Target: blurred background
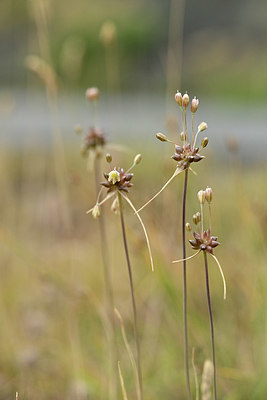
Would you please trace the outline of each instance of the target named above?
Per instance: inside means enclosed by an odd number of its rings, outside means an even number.
[[[250,1],[144,0],[75,0],[6,0],[0,2],[0,181],[1,185],[0,234],[1,267],[0,276],[0,399],[13,398],[17,390],[22,398],[109,399],[109,358],[107,354],[108,323],[105,308],[102,266],[97,222],[84,213],[94,204],[96,194],[93,174],[87,161],[80,156],[81,139],[73,129],[78,123],[85,131],[97,121],[108,135],[107,151],[111,151],[115,162],[127,168],[136,153],[143,152],[143,162],[136,168],[131,199],[139,207],[164,184],[174,171],[173,149],[155,140],[155,132],[162,131],[175,141],[182,122],[173,96],[177,89],[200,99],[195,125],[207,121],[209,145],[205,152],[206,159],[197,166],[197,176],[190,176],[187,218],[190,222],[198,207],[196,192],[210,185],[214,190],[213,227],[222,245],[215,251],[224,269],[228,287],[228,299],[223,301],[221,280],[216,265],[210,262],[212,293],[216,337],[219,398],[230,400],[267,399],[266,363],[267,335],[267,281],[265,236],[267,231],[266,184],[267,112],[267,5],[265,0]],[[145,398],[185,399],[183,358],[182,297],[181,267],[170,262],[181,257],[181,213],[182,177],[178,176],[168,189],[142,213],[149,234],[155,259],[156,271],[151,274],[142,231],[130,210],[125,213],[134,273],[141,340]],[[195,346],[195,363],[200,381],[204,359],[211,358],[209,329],[202,260],[198,258],[189,263],[189,313],[190,349]],[[122,314],[130,344],[134,347],[130,296],[118,217],[106,207],[109,250],[116,306]],[[122,370],[129,399],[136,398],[134,375],[121,337],[120,326],[116,322],[116,334]],[[97,117],[85,98],[85,89],[92,86],[100,87],[100,98]],[[119,386],[117,399],[122,398]],[[108,169],[103,160],[103,171]]]

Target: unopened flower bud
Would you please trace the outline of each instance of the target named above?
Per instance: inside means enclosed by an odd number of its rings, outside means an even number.
[[[191,112],[194,113],[197,111],[199,105],[199,101],[195,96],[192,100],[191,105]]]
[[[206,123],[204,122],[202,122],[198,127],[198,132],[200,132],[205,131],[208,127]]]
[[[187,93],[185,93],[182,98],[182,106],[185,108],[187,108],[189,104],[189,97]]]
[[[185,133],[183,132],[180,133],[180,138],[183,143],[185,140]]]
[[[111,207],[111,211],[115,213],[115,214],[118,213],[119,209],[119,204],[118,197],[116,197],[114,201],[112,203]]]
[[[111,21],[105,21],[101,28],[100,35],[100,39],[104,46],[110,46],[114,41],[116,37],[117,32],[116,25]]]
[[[182,106],[182,100],[183,98],[181,93],[177,90],[177,93],[175,95],[175,99],[176,103],[180,106]]]
[[[158,139],[163,142],[164,142],[168,141],[167,137],[162,133],[161,134],[160,132],[156,134],[157,139]]]
[[[193,219],[194,224],[197,225],[199,222],[197,215],[198,214],[194,214],[192,219]]]
[[[134,164],[136,165],[140,163],[142,159],[142,155],[141,154],[137,154],[134,159]]]
[[[205,191],[205,197],[208,203],[211,203],[212,199],[212,193],[213,195],[212,188],[208,187],[207,187]]]
[[[111,154],[107,153],[106,156],[106,160],[109,164],[110,163],[112,162],[112,158]]]
[[[113,183],[114,185],[115,183],[120,181],[120,173],[116,170],[115,169],[111,171],[108,175],[108,181]]]
[[[192,229],[191,226],[189,222],[187,222],[186,225],[186,229],[189,233]]]
[[[96,204],[93,209],[92,214],[93,218],[97,219],[98,218],[100,217],[101,211],[100,213],[100,208],[98,204]]]
[[[207,137],[203,138],[203,139],[201,143],[202,148],[205,148],[208,144],[208,137]]]
[[[201,216],[200,212],[198,212],[195,214],[196,216],[199,223],[201,220]]]
[[[200,190],[197,195],[198,199],[198,200],[201,205],[204,204],[205,200],[205,191],[201,190]]]
[[[89,102],[90,101],[98,100],[99,96],[99,89],[95,87],[91,87],[93,88],[88,88],[86,91],[86,98]]]
[[[79,135],[80,134],[84,131],[83,130],[81,126],[80,125],[76,125],[74,128],[75,133]]]

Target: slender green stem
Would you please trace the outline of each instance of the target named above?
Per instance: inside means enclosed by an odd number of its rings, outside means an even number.
[[[118,193],[118,196],[120,211],[121,224],[123,240],[126,258],[129,278],[132,304],[134,321],[134,331],[136,348],[137,366],[138,373],[139,393],[139,400],[143,400],[142,381],[141,361],[140,358],[140,348],[138,331],[137,324],[137,314],[135,298],[134,291],[133,283],[132,272],[129,254],[126,235],[124,219],[122,202],[122,198],[120,193]]]
[[[110,394],[109,398],[112,400],[116,400],[117,396],[117,376],[116,372],[117,358],[117,348],[115,334],[114,302],[114,299],[112,285],[111,272],[109,263],[108,250],[105,217],[104,213],[101,213],[101,217],[98,219],[99,223],[100,239],[104,273],[104,279],[107,316],[111,327],[111,329],[107,329],[108,342],[109,348],[111,366],[110,371]],[[100,166],[99,164],[100,160],[96,157],[94,167],[95,177],[96,193],[99,189],[100,175]]]
[[[187,396],[188,400],[191,400],[190,377],[189,372],[188,345],[188,339],[187,316],[187,282],[186,259],[186,239],[185,237],[186,233],[185,229],[186,219],[186,199],[188,179],[188,169],[186,169],[185,172],[184,182],[183,197],[182,220],[182,231],[183,253],[183,260],[184,258],[183,265],[183,307],[184,329],[184,354],[185,372],[186,376]]]
[[[212,355],[214,370],[214,375],[213,379],[214,383],[214,400],[217,400],[217,396],[216,377],[216,369],[215,350],[214,330],[213,322],[213,318],[211,304],[210,294],[209,281],[208,266],[207,255],[205,251],[204,253],[205,271],[206,278],[206,282],[207,298],[209,312],[210,326],[211,335],[212,351]]]

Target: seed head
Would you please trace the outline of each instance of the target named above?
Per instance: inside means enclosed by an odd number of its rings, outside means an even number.
[[[88,88],[86,91],[86,97],[87,101],[91,101],[98,100],[99,96],[99,89],[95,87],[91,87],[93,88]]]
[[[142,159],[142,155],[141,154],[137,154],[134,159],[134,165],[136,165],[140,163]]]
[[[159,132],[159,133],[156,134],[157,139],[158,139],[163,142],[167,142],[168,140],[166,136],[167,135],[163,135],[165,134]]]
[[[176,103],[180,106],[182,106],[182,102],[183,98],[181,93],[177,90],[177,93],[175,95],[175,99]]]
[[[186,229],[189,233],[192,229],[192,228],[189,222],[187,222],[186,225]]]
[[[204,204],[205,200],[205,191],[201,190],[200,190],[197,195],[199,203],[202,205]]]
[[[116,170],[115,169],[111,171],[108,175],[108,180],[110,183],[111,181],[113,185],[117,182],[121,181],[120,180],[120,173]]]
[[[182,106],[185,108],[187,108],[189,104],[189,97],[187,93],[185,93],[182,98]]]
[[[93,218],[97,219],[98,218],[100,217],[100,213],[101,214],[99,205],[96,204],[93,209],[92,214]]]
[[[202,132],[206,130],[208,127],[208,125],[204,122],[202,122],[198,127],[198,132]]]
[[[191,112],[194,113],[197,111],[199,105],[199,101],[195,96],[192,100],[191,105]]]
[[[106,156],[106,161],[110,164],[112,162],[112,158],[111,154],[107,153]]]
[[[208,144],[208,137],[207,137],[203,138],[203,139],[201,143],[202,148],[205,148]]]
[[[211,204],[212,198],[212,193],[213,195],[212,190],[212,188],[208,187],[207,187],[205,191],[205,198],[209,204],[210,202]]]

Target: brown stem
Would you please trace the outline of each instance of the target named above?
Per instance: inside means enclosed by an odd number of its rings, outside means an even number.
[[[120,193],[118,193],[118,198],[120,210],[121,226],[124,246],[126,258],[130,285],[132,305],[133,310],[134,322],[134,332],[136,348],[137,364],[138,373],[139,395],[139,400],[143,400],[142,381],[141,361],[140,358],[140,348],[138,332],[137,325],[137,313],[135,300],[133,282],[131,266],[130,261],[128,248],[125,227],[124,218],[123,213],[122,198]]]
[[[101,251],[103,263],[104,280],[105,292],[106,307],[108,319],[112,329],[107,329],[107,332],[109,344],[109,348],[111,364],[110,376],[112,376],[110,383],[110,400],[117,400],[117,376],[116,372],[117,368],[117,348],[115,334],[115,328],[114,305],[114,299],[112,285],[111,272],[109,263],[108,250],[106,230],[105,217],[104,213],[101,213],[101,217],[98,219],[99,223],[100,240],[101,246]],[[95,176],[96,194],[99,190],[100,174],[100,167],[99,162],[100,160],[96,157],[94,166]]]
[[[214,334],[213,317],[212,312],[210,295],[209,280],[208,265],[207,256],[206,252],[204,252],[205,272],[206,277],[206,281],[207,299],[209,312],[210,326],[211,335],[212,351],[212,355],[214,370],[214,379],[213,377],[214,383],[214,400],[217,400],[217,396],[216,377],[216,371],[215,352],[215,345]]]
[[[191,400],[190,378],[189,371],[188,345],[188,339],[187,316],[187,282],[186,259],[186,244],[185,240],[186,208],[186,199],[188,179],[188,169],[186,169],[185,172],[184,182],[183,197],[182,220],[182,231],[183,253],[183,260],[184,258],[183,265],[183,306],[184,328],[184,359],[186,379],[187,392],[187,396],[188,400]]]

